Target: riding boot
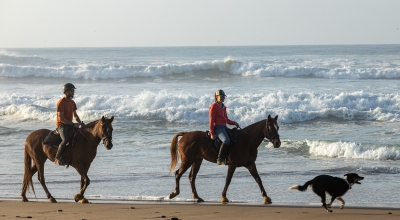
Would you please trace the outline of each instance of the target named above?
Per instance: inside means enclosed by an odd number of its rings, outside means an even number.
[[[64,152],[67,147],[66,145],[62,145],[60,144],[58,148],[54,162],[56,164],[61,165],[65,165],[65,162],[63,158]]]
[[[219,153],[217,160],[217,165],[226,165],[226,151],[227,145],[223,143],[222,143],[220,148]]]

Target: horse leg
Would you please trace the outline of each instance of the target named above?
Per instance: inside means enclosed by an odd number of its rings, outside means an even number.
[[[228,167],[228,171],[226,179],[226,181],[224,189],[222,193],[222,197],[221,202],[224,203],[229,202],[229,201],[226,196],[227,191],[232,178],[234,173],[236,169],[236,165],[232,163],[229,163]]]
[[[257,183],[261,191],[261,193],[264,199],[264,204],[271,204],[272,202],[270,198],[268,197],[266,192],[263,186],[262,181],[258,173],[255,163],[250,164],[252,165],[246,167],[249,171]]]
[[[85,183],[84,179],[81,175],[80,188],[81,190],[84,186],[84,182]]]
[[[23,203],[24,202],[28,202],[28,199],[26,197],[26,193],[28,186],[28,184],[26,183],[24,183],[22,189],[21,195]],[[34,163],[31,168],[29,173],[29,177],[32,178],[33,175],[38,171],[36,166]]]
[[[181,176],[185,173],[192,163],[187,163],[189,162],[185,161],[182,160],[180,167],[175,173],[176,186],[174,192],[171,193],[169,197],[169,199],[171,199],[178,195],[179,195],[180,192],[179,187],[179,183]]]
[[[203,159],[204,158],[197,157],[195,161],[192,165],[191,171],[189,175],[190,184],[191,184],[193,198],[196,199],[197,202],[203,202],[205,201],[198,196],[195,184],[196,177],[202,163]]]
[[[44,170],[44,165],[45,161],[43,162],[40,161],[40,163],[36,161],[35,160],[35,164],[37,168],[38,174],[38,179],[42,186],[45,192],[48,199],[50,199],[50,202],[55,203],[57,203],[56,199],[52,196],[47,188],[46,183],[45,185]]]
[[[88,201],[85,197],[84,199],[84,193],[88,186],[89,186],[90,182],[90,180],[87,174],[88,169],[76,168],[77,172],[81,175],[81,183],[80,181],[81,187],[80,192],[74,196],[75,202],[79,202],[77,201],[82,200],[82,203],[88,203]]]

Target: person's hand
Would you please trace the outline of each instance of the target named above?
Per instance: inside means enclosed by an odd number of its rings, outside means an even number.
[[[73,125],[75,128],[79,128],[80,124],[81,123],[73,123]]]
[[[214,140],[216,139],[216,136],[212,134],[211,135],[211,139]]]

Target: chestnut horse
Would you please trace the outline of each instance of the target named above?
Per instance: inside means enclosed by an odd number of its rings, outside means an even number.
[[[109,119],[103,116],[100,120],[97,120],[86,125],[78,131],[78,134],[75,139],[72,147],[66,149],[64,155],[69,162],[68,164],[75,168],[81,176],[81,188],[79,194],[76,194],[74,198],[77,203],[80,199],[84,203],[88,202],[84,197],[84,193],[90,182],[90,180],[87,175],[89,169],[92,162],[96,156],[98,146],[102,139],[105,146],[109,151],[113,146],[112,141],[112,134],[113,130],[112,123],[114,116]],[[30,185],[34,193],[35,193],[33,186],[32,177],[38,171],[38,178],[48,198],[53,203],[58,202],[50,193],[45,184],[44,171],[44,166],[47,159],[54,161],[57,150],[56,147],[44,145],[43,141],[45,138],[51,131],[46,129],[41,129],[33,132],[28,136],[25,142],[24,160],[25,168],[21,194],[23,203],[28,201],[25,194]]]
[[[278,132],[279,127],[277,122],[278,116],[273,118],[268,114],[268,118],[255,123],[237,131],[236,143],[231,140],[231,150],[227,158],[229,162],[225,186],[222,194],[222,198],[221,202],[229,202],[226,196],[227,190],[236,168],[243,166],[247,168],[258,184],[265,203],[272,203],[271,199],[268,197],[258,173],[255,163],[257,156],[258,148],[265,137],[271,142],[275,148],[279,148],[281,144]],[[206,137],[206,133],[201,131],[193,131],[191,132],[179,132],[173,137],[170,148],[171,156],[171,165],[170,172],[172,172],[177,164],[178,160],[177,155],[179,150],[181,160],[181,164],[179,168],[175,173],[176,186],[174,191],[170,194],[169,198],[172,199],[180,193],[179,186],[179,182],[181,177],[187,170],[191,166],[189,177],[193,198],[200,202],[205,202],[198,195],[196,190],[195,183],[196,176],[204,159],[216,164],[218,155],[212,148],[212,143],[208,137]],[[179,135],[182,137],[177,144]]]

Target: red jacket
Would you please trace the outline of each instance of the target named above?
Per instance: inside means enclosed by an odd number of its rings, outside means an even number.
[[[219,125],[227,125],[225,124],[235,125],[236,123],[236,122],[229,119],[228,119],[225,105],[223,105],[221,109],[217,103],[218,102],[215,102],[210,106],[209,111],[210,131],[211,135],[215,135],[214,130],[214,126]]]

